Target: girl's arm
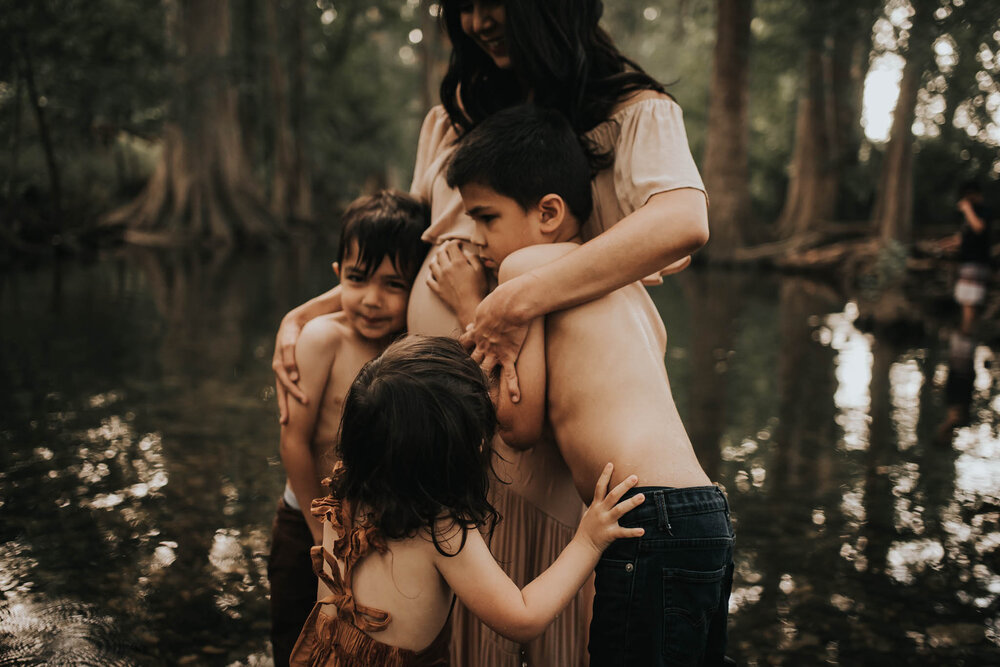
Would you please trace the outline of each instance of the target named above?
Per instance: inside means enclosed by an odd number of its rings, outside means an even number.
[[[535,579],[520,590],[500,568],[477,530],[466,530],[466,543],[456,555],[449,557],[435,552],[436,566],[454,592],[471,611],[496,632],[514,641],[525,642],[539,635],[569,603],[591,574],[605,548],[615,539],[642,536],[642,528],[623,528],[618,525],[618,519],[643,501],[642,493],[616,504],[623,494],[638,482],[632,475],[607,493],[613,467],[609,462],[597,483],[593,502],[585,513],[575,536],[551,566]],[[452,535],[442,546],[452,553],[459,548],[461,535]]]
[[[658,271],[688,256],[708,241],[707,201],[703,192],[692,187],[657,193],[644,205],[601,234],[560,259],[531,271],[500,286],[486,297],[476,309],[474,322],[460,340],[468,346],[476,345],[472,356],[488,370],[502,364],[505,379],[512,392],[512,400],[518,400],[518,382],[514,363],[526,336],[529,322],[537,317],[592,300]]]
[[[289,409],[289,394],[305,406],[309,401],[307,394],[298,386],[299,374],[295,356],[295,347],[302,329],[308,321],[318,316],[341,310],[341,289],[339,285],[289,311],[282,319],[276,338],[274,354],[272,360],[272,368],[276,377],[276,393],[279,409],[279,423],[284,424],[288,423]]]

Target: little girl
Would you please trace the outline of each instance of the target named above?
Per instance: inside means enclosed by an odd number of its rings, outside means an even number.
[[[411,337],[393,344],[362,369],[345,399],[339,445],[341,459],[328,483],[331,495],[313,502],[312,513],[324,522],[324,545],[312,548],[313,565],[322,582],[320,596],[293,650],[290,664],[337,667],[399,667],[448,665],[451,610],[456,596],[485,623],[501,635],[522,643],[540,634],[575,595],[595,567],[603,550],[616,539],[641,536],[642,528],[620,528],[617,519],[644,501],[641,494],[615,504],[638,481],[633,475],[608,492],[612,466],[606,466],[573,540],[548,569],[521,590],[506,576],[492,556],[481,532],[489,533],[500,518],[487,499],[496,417],[486,378],[462,347],[452,338]]]

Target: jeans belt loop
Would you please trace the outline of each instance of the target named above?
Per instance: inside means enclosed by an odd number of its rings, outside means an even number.
[[[669,519],[665,498],[665,491],[655,491],[653,494],[656,502],[658,518],[658,526],[660,530],[666,530],[668,534],[672,535],[672,528]]]
[[[730,507],[728,502],[728,498],[725,492],[721,488],[715,487],[723,499],[725,511],[727,518],[731,517],[730,516]]]

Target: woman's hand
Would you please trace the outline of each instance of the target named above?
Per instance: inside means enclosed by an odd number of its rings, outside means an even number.
[[[644,494],[637,494],[622,502],[618,502],[626,492],[637,484],[638,478],[634,475],[629,476],[609,492],[608,489],[613,470],[613,463],[608,463],[598,479],[592,502],[581,519],[576,535],[582,538],[600,554],[616,539],[638,537],[644,535],[644,528],[623,528],[618,523],[619,519],[629,511],[641,505],[644,500]]]
[[[499,365],[509,391],[511,402],[516,403],[520,401],[520,392],[515,364],[528,332],[531,319],[522,317],[524,304],[516,295],[518,281],[528,277],[526,275],[499,285],[495,290],[485,297],[476,309],[473,320],[459,340],[468,349],[472,348],[471,356],[488,375]]]
[[[276,377],[276,396],[279,408],[279,423],[287,424],[289,411],[288,407],[289,393],[302,404],[308,404],[308,397],[297,385],[299,375],[295,357],[295,346],[301,332],[302,326],[290,312],[282,321],[276,337],[274,353],[272,361],[272,369]]]
[[[642,279],[641,284],[648,286],[655,286],[663,283],[663,277],[678,273],[688,267],[692,261],[692,256],[689,255],[681,259],[660,270],[657,274],[653,274]]]
[[[463,243],[457,240],[450,240],[443,243],[432,257],[429,263],[430,274],[427,278],[427,283],[431,290],[449,306],[456,315],[463,327],[472,323],[478,306],[487,293],[488,289],[487,275],[483,266],[477,257],[464,247]]]

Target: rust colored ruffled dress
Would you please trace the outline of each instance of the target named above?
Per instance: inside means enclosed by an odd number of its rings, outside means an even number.
[[[418,652],[382,644],[367,634],[384,630],[392,620],[387,612],[362,605],[355,600],[351,586],[353,567],[373,549],[383,554],[387,548],[385,542],[373,526],[355,526],[350,505],[345,501],[328,496],[313,501],[311,509],[314,516],[331,523],[341,536],[334,544],[333,555],[321,546],[314,546],[311,551],[314,570],[332,593],[316,603],[293,649],[290,664],[294,667],[445,667],[450,666],[449,650],[451,621],[446,622],[440,633],[428,647]],[[334,605],[336,617],[323,612],[324,605]],[[331,565],[332,575],[323,568],[324,559]],[[345,564],[345,572],[341,577],[338,559]]]

